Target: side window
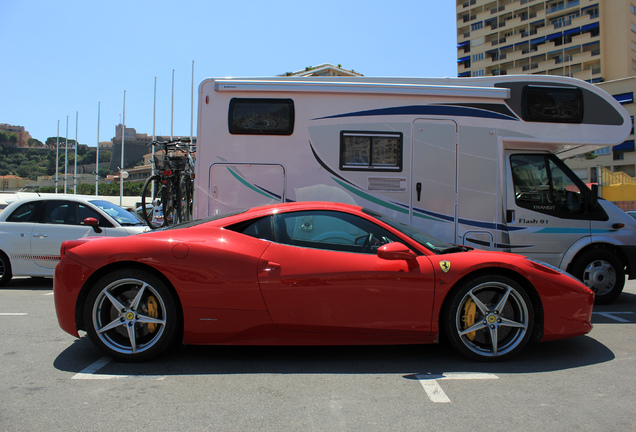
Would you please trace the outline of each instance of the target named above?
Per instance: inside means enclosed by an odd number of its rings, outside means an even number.
[[[294,127],[294,105],[292,99],[266,99],[244,98],[234,98],[230,101],[228,117],[228,127],[231,134],[287,135],[292,135]]]
[[[303,211],[301,212],[285,213],[274,215],[275,236],[276,242],[293,246],[346,252],[376,254],[378,248],[384,244],[400,240],[386,230],[363,218],[345,213],[330,211]]]
[[[582,91],[578,88],[526,86],[523,91],[522,101],[523,115],[524,120],[534,122],[580,123],[583,121],[583,98]]]
[[[585,209],[584,200],[583,186],[568,169],[547,155],[512,155],[510,160],[515,193],[515,200],[518,206],[543,213],[561,217],[569,217],[583,213]]]
[[[51,224],[57,224],[74,225],[79,224],[79,218],[77,204],[69,201],[55,200],[47,201],[44,217],[44,223]]]
[[[236,224],[227,228],[228,229],[234,231],[256,238],[273,241],[274,237],[272,227],[272,217],[269,216]]]
[[[21,205],[11,213],[11,215],[5,220],[8,222],[37,222],[37,211],[39,206],[39,202],[30,202]]]
[[[104,218],[97,212],[93,209],[89,207],[84,204],[79,203],[78,206],[79,217],[78,220],[78,224],[84,225],[84,220],[90,217],[94,218],[98,221],[100,226],[103,226]]]
[[[383,132],[366,132],[342,131],[340,135],[340,170],[347,170],[393,171],[402,172],[402,158],[403,138],[401,133]]]

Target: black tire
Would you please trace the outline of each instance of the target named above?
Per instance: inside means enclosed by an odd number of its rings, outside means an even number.
[[[175,190],[175,186],[170,180],[162,186],[161,195],[163,214],[163,227],[176,224],[178,221],[178,206],[179,200],[178,193],[178,189]]]
[[[498,361],[507,359],[519,353],[531,338],[534,325],[534,309],[531,299],[522,286],[512,279],[498,275],[485,275],[472,280],[450,294],[452,296],[446,306],[442,316],[442,329],[446,337],[457,350],[468,357],[481,361]]]
[[[153,207],[156,199],[160,196],[162,185],[160,175],[153,175],[146,180],[142,189],[141,198],[141,213],[142,219],[146,222],[149,227],[153,229],[158,227],[152,224],[153,212],[147,209],[147,205],[152,203]]]
[[[179,189],[179,222],[181,223],[189,221],[192,219],[192,180],[190,176],[185,174],[180,178]]]
[[[607,304],[612,302],[620,295],[623,290],[625,282],[625,267],[617,256],[611,251],[600,249],[593,249],[585,252],[577,258],[572,268],[573,275],[580,280],[593,291],[595,292],[595,304]]]
[[[174,343],[178,332],[178,313],[176,303],[171,291],[160,279],[145,271],[136,269],[121,269],[102,277],[91,289],[84,307],[84,321],[88,336],[95,345],[110,357],[122,361],[145,361],[157,356]]]
[[[0,251],[0,287],[8,284],[12,278],[12,271],[10,261],[8,257],[4,253]]]

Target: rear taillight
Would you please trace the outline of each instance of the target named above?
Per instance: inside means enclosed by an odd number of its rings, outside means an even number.
[[[62,259],[66,255],[68,251],[77,246],[81,244],[86,242],[86,240],[84,239],[75,239],[77,240],[72,240],[64,241],[61,246],[60,249],[60,256]]]

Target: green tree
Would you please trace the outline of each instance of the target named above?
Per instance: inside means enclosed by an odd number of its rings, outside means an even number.
[[[44,146],[42,142],[38,140],[33,138],[29,138],[27,142],[30,147],[42,147]]]

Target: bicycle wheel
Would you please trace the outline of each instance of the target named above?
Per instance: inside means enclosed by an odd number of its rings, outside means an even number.
[[[179,184],[179,220],[181,223],[189,221],[192,219],[192,181],[191,177],[187,173],[181,177]]]
[[[141,197],[141,215],[143,220],[147,223],[149,227],[153,229],[159,226],[161,221],[157,221],[154,210],[156,200],[161,196],[160,193],[162,185],[160,175],[153,175],[147,179],[143,187]]]
[[[162,185],[161,192],[161,197],[163,213],[163,222],[162,226],[168,226],[177,223],[178,209],[178,189],[173,184],[173,179],[170,179],[167,183]]]

